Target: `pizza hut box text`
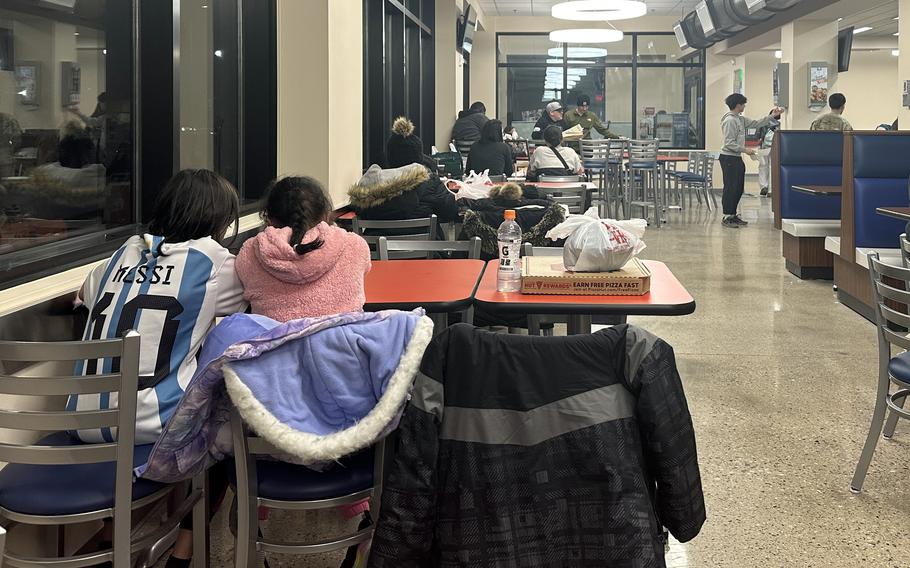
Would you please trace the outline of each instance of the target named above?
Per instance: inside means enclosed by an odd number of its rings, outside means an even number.
[[[522,258],[522,293],[527,294],[560,295],[608,295],[637,296],[647,294],[650,289],[651,274],[645,265],[634,257],[618,271],[594,273],[572,272],[566,271],[560,257],[536,257],[530,256]]]

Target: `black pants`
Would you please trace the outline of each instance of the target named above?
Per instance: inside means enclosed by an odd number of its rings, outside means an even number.
[[[208,477],[209,484],[207,496],[207,507],[210,521],[218,510],[225,496],[229,483],[229,468],[234,466],[227,459],[217,463],[208,470],[206,474]],[[180,523],[180,528],[189,530],[193,530],[193,514],[191,510]]]
[[[736,215],[739,202],[744,192],[745,170],[745,164],[742,158],[738,156],[720,155],[719,159],[723,174],[723,189],[722,202],[724,215]]]

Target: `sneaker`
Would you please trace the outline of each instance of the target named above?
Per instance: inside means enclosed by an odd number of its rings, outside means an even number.
[[[763,187],[762,189],[761,187],[760,194],[762,196],[767,196],[769,193],[769,191],[767,187]]]
[[[731,217],[725,217],[722,221],[722,226],[727,228],[740,229],[740,224],[736,223],[735,219],[732,215]]]
[[[749,223],[744,220],[737,214],[738,215],[734,215],[732,220],[737,224],[741,226],[745,226]]]

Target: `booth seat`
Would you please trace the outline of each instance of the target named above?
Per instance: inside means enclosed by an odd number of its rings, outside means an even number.
[[[775,214],[775,225],[782,230],[782,253],[785,259],[787,270],[801,279],[833,279],[833,258],[824,245],[824,239],[829,236],[838,236],[840,232],[841,200],[839,196],[815,196],[792,190],[793,185],[816,185],[841,186],[843,173],[843,134],[838,132],[780,131],[776,134],[773,153],[775,180],[772,201]]]
[[[910,132],[853,132],[845,135],[845,180],[842,198],[843,216],[839,256],[835,258],[835,279],[839,300],[868,319],[873,318],[871,289],[869,280],[867,254],[877,252],[886,263],[901,266],[899,237],[906,229],[905,222],[875,213],[879,207],[906,207],[910,201],[908,194],[908,180],[910,172]]]

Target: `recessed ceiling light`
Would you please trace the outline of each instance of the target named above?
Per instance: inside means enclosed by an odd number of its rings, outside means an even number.
[[[575,0],[554,5],[551,10],[552,17],[559,19],[579,21],[599,21],[631,19],[643,16],[647,13],[647,7],[644,2],[636,0]]]
[[[780,59],[782,58],[782,50],[776,50],[774,53],[775,58]]]
[[[837,20],[837,22],[839,22],[843,21],[843,17],[839,17]]]
[[[615,29],[565,29],[550,32],[549,36],[550,42],[563,43],[604,43],[617,42],[623,39],[623,32]]]
[[[899,15],[898,17],[895,17],[892,19],[896,21],[899,20]]]
[[[897,37],[899,36],[899,32],[894,32],[896,33],[892,34],[893,36]]]
[[[871,30],[874,28],[867,26],[862,26],[864,27],[857,28],[853,31],[854,35],[866,32]]]
[[[899,49],[895,49],[891,51],[892,56],[894,56],[896,57],[900,55],[900,51]]]

